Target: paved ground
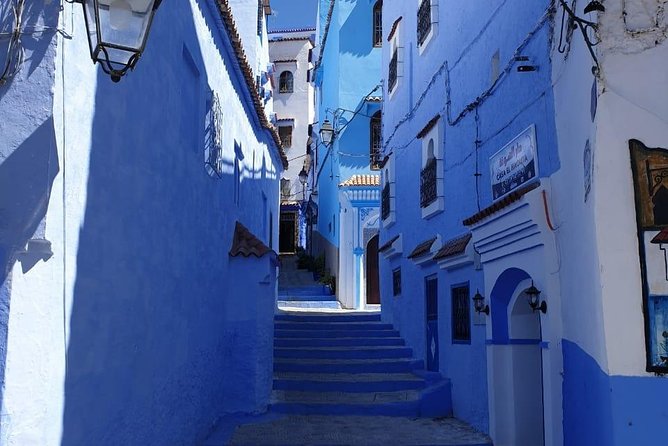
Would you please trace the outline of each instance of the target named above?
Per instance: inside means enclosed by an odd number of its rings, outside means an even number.
[[[247,424],[240,425],[226,435],[220,432],[209,439],[203,446],[212,446],[233,445],[237,446],[308,445],[337,445],[400,446],[407,445],[477,446],[492,445],[488,437],[474,430],[464,423],[452,418],[436,419],[414,419],[387,417],[292,415],[288,416],[266,416],[255,421],[244,420]]]

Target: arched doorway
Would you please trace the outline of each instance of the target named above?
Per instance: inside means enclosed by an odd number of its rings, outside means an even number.
[[[380,304],[379,275],[379,234],[377,234],[371,238],[367,244],[366,249],[366,304]]]
[[[488,381],[490,396],[490,412],[491,430],[495,445],[502,446],[530,445],[535,446],[544,446],[544,410],[543,399],[542,340],[540,312],[534,312],[529,305],[524,290],[532,284],[531,277],[525,271],[512,267],[501,274],[493,288],[491,297],[492,341],[488,348]]]

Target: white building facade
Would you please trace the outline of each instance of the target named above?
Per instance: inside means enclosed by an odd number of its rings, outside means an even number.
[[[315,28],[304,28],[269,32],[269,53],[273,71],[272,80],[273,84],[275,120],[283,146],[288,156],[292,161],[290,167],[281,175],[281,207],[279,243],[281,253],[294,253],[298,247],[306,247],[306,230],[305,209],[310,196],[309,187],[304,181],[309,170],[311,161],[309,131],[314,119],[314,89],[309,80]]]

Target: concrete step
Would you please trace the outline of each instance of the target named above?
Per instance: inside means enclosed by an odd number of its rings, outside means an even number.
[[[276,373],[274,377],[274,390],[291,390],[315,392],[349,392],[353,393],[364,392],[387,392],[423,389],[426,385],[425,380],[420,378],[413,374],[407,373],[344,374],[286,373]]]
[[[358,359],[354,360],[334,359],[312,359],[308,360],[302,359],[279,359],[274,359],[274,372],[328,373],[395,373],[408,372],[424,367],[424,361],[412,359]]]
[[[373,322],[382,320],[380,314],[376,313],[371,314],[365,313],[330,314],[325,313],[307,314],[277,314],[275,317],[275,321],[286,322],[364,322]]]
[[[419,416],[420,396],[417,391],[377,392],[354,393],[344,392],[308,392],[275,390],[272,395],[271,410],[280,413],[303,413],[325,415],[372,415],[395,416]]]
[[[305,338],[276,338],[274,341],[274,347],[292,347],[296,348],[303,347],[338,347],[391,346],[402,346],[406,344],[403,338],[395,337],[379,337],[377,338],[369,337],[363,338],[317,338],[313,339]]]
[[[396,346],[387,346],[359,347],[354,347],[343,348],[335,347],[324,347],[316,348],[312,347],[302,348],[274,348],[274,358],[318,359],[378,359],[401,358],[412,358],[412,349],[408,347]]]
[[[367,338],[371,338],[390,337],[395,338],[399,336],[399,333],[395,330],[355,330],[351,329],[347,330],[304,330],[282,329],[275,329],[275,338],[302,338],[317,339],[348,338],[352,337]]]
[[[340,310],[341,308],[340,302],[335,300],[323,301],[300,301],[278,300],[277,304],[280,311],[292,311],[300,309],[336,310]]]
[[[283,287],[279,286],[278,292],[279,296],[285,295],[304,296],[314,295],[318,296],[322,295],[324,296],[328,295],[332,295],[330,288],[324,285],[320,284],[316,284],[312,285],[308,285],[294,286]]]
[[[284,294],[278,293],[278,300],[288,301],[292,301],[301,302],[305,301],[324,302],[329,302],[337,300],[335,295],[327,294]]]
[[[275,323],[275,329],[288,330],[368,330],[372,331],[379,330],[393,330],[393,325],[377,322],[363,322],[365,321],[357,322],[299,322],[289,321],[285,322],[279,321]]]

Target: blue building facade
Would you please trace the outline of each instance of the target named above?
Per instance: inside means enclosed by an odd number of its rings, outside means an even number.
[[[164,2],[155,17],[146,49],[135,70],[116,83],[91,62],[82,10],[78,3],[29,1],[3,3],[0,7],[1,28],[22,36],[8,51],[15,64],[0,81],[0,248],[2,262],[0,328],[1,425],[0,443],[30,445],[196,444],[203,441],[218,418],[230,412],[258,412],[267,407],[272,382],[273,316],[275,307],[280,175],[287,164],[276,130],[270,123],[255,81],[268,57],[247,54],[234,20],[253,23],[249,32],[258,53],[267,51],[264,2],[234,11],[227,1]],[[4,59],[8,40],[2,39],[0,47]]]
[[[341,206],[340,187],[354,176],[363,175],[378,176],[377,167],[378,160],[373,154],[380,149],[380,110],[382,102],[381,73],[382,32],[381,21],[382,1],[359,0],[351,1],[321,0],[319,4],[319,20],[317,28],[316,62],[312,77],[316,90],[316,115],[319,124],[313,127],[316,135],[325,119],[333,124],[335,135],[331,145],[325,145],[319,138],[314,145],[314,161],[311,173],[311,186],[315,194],[312,199],[317,205],[317,222],[313,228],[312,241],[315,253],[325,253],[328,268],[338,277],[339,289],[353,289],[341,281],[364,280],[350,277],[343,278],[339,273],[341,263],[354,261],[353,245],[346,246],[343,254],[341,243],[341,237],[355,238],[352,233],[341,234],[341,221],[349,211]],[[343,297],[344,305],[359,306],[359,298]],[[369,205],[377,211],[380,201],[375,197]],[[348,284],[358,289],[360,284]],[[354,231],[351,226],[346,231]]]
[[[647,92],[657,90],[660,82],[649,72],[651,54],[665,54],[667,46],[656,20],[662,13],[653,6],[645,11],[639,2],[608,1],[604,6],[544,1],[519,4],[503,1],[480,4],[442,0],[422,0],[414,2],[386,3],[383,9],[384,47],[383,53],[384,91],[380,270],[383,319],[394,324],[427,367],[451,379],[454,415],[489,433],[496,445],[657,444],[667,419],[655,395],[666,392],[665,327],[665,297],[668,287],[663,250],[665,227],[661,215],[668,206],[662,199],[664,180],[657,174],[663,169],[668,138],[663,111]]]
[[[506,354],[540,355],[539,340],[527,334],[522,340],[496,334],[485,314],[476,314],[471,297],[479,292],[489,298],[485,269],[470,226],[463,221],[498,201],[491,185],[497,181],[490,165],[496,153],[527,129],[535,129],[538,169],[526,184],[551,175],[560,167],[557,150],[550,60],[552,2],[540,1],[520,5],[501,1],[483,6],[465,2],[424,0],[419,2],[385,3],[383,13],[385,36],[383,56],[384,86],[383,140],[385,163],[382,169],[383,204],[380,272],[383,319],[392,322],[429,368],[451,379],[454,415],[491,434],[497,444],[542,444],[543,419],[530,396],[514,395],[518,402],[523,398],[521,412],[508,411],[509,417],[524,416],[527,424],[539,427],[525,438],[526,425],[514,431],[515,421],[497,418],[504,412],[493,406],[513,396],[512,384],[507,395],[493,394],[504,385],[502,373],[488,362]],[[510,352],[516,342],[532,343],[524,353]],[[517,71],[523,65],[540,68],[534,71]],[[504,307],[494,306],[493,311],[508,311],[508,301]],[[546,401],[552,401],[553,395],[546,395]],[[515,290],[518,282],[507,286]]]

